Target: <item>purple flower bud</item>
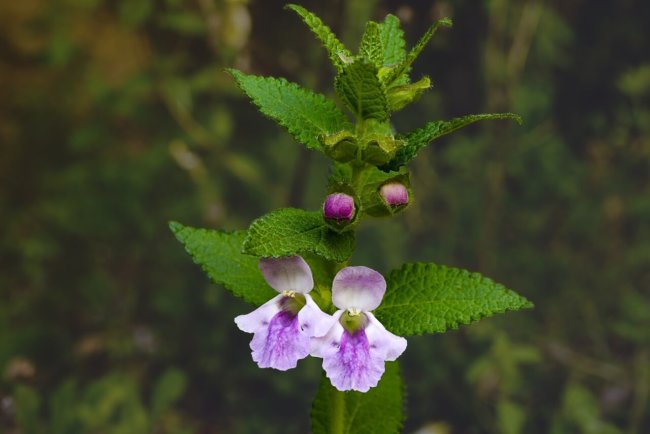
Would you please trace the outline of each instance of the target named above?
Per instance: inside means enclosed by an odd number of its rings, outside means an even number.
[[[394,207],[400,206],[408,204],[409,197],[408,196],[408,192],[406,188],[403,184],[396,182],[392,182],[383,185],[380,190],[380,193],[384,200],[389,206]]]
[[[345,221],[349,221],[353,219],[355,212],[354,198],[344,193],[334,193],[329,195],[328,195],[323,205],[323,211],[325,219],[329,219]]]

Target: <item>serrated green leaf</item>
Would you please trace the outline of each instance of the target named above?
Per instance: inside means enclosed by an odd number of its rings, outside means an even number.
[[[328,56],[337,70],[341,70],[345,64],[344,59],[352,58],[352,54],[338,39],[333,33],[328,26],[325,25],[319,17],[302,7],[294,4],[289,4],[285,7],[292,10],[297,13],[316,36],[328,52]]]
[[[371,63],[378,68],[383,66],[383,49],[380,31],[379,24],[370,20],[366,25],[366,27],[360,45],[359,54],[369,63]]]
[[[398,335],[416,335],[426,333],[441,333],[498,313],[532,307],[532,303],[523,297],[486,277],[463,270],[434,264],[408,263],[400,269],[392,271],[387,278],[387,291],[381,306],[374,311],[376,315],[386,328]]]
[[[340,74],[336,77],[335,86],[336,92],[349,109],[358,117],[365,119],[376,119],[381,121],[386,119],[388,115],[388,107],[384,88],[378,76],[378,68],[372,64],[359,60],[351,64],[346,66]]]
[[[435,121],[427,123],[424,127],[420,128],[398,138],[405,142],[404,146],[399,149],[393,159],[386,165],[382,167],[382,170],[397,170],[400,166],[404,165],[416,157],[418,151],[434,140],[445,135],[478,121],[486,120],[510,119],[515,121],[519,124],[523,123],[522,119],[519,115],[511,113],[498,113],[496,114],[484,114],[468,115],[460,117],[447,121]]]
[[[310,148],[322,151],[322,147],[318,139],[319,135],[335,133],[347,129],[351,129],[351,124],[344,114],[335,104],[324,96],[310,91],[280,78],[264,77],[244,74],[231,68],[229,71],[235,79],[240,88],[244,91],[259,108],[262,113],[270,117],[286,128],[295,139]]]
[[[244,251],[249,254],[266,257],[277,257],[298,254],[305,252],[316,254],[332,261],[343,262],[350,257],[354,249],[354,232],[337,233],[329,229],[324,222],[320,211],[310,212],[299,209],[286,208],[274,211],[254,221],[249,228],[247,237],[244,242]]]
[[[412,64],[420,54],[440,26],[444,25],[448,27],[452,26],[452,21],[448,18],[443,18],[434,23],[421,38],[418,42],[409,52],[400,63],[396,65],[384,78],[384,83],[388,86],[392,84],[405,73],[409,70]]]
[[[333,387],[327,377],[323,374],[316,397],[313,402],[311,416],[313,434],[396,434],[400,432],[403,422],[403,405],[404,386],[400,375],[398,362],[388,362],[386,366],[386,370],[378,385],[365,393],[357,392],[340,392]],[[335,420],[333,416],[342,404],[343,420]]]
[[[243,254],[242,247],[247,231],[225,232],[221,231],[188,227],[176,222],[170,222],[170,228],[178,240],[184,245],[186,250],[192,257],[196,264],[200,265],[213,282],[223,285],[228,290],[235,295],[254,305],[260,305],[269,300],[277,294],[265,281],[258,267],[258,258]]]
[[[406,55],[404,34],[400,27],[400,20],[396,16],[389,14],[379,26],[381,41],[383,52],[383,66],[392,66],[403,60]]]

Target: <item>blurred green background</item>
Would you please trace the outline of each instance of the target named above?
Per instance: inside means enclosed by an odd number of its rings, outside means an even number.
[[[318,360],[307,360],[288,373],[258,369],[250,359],[247,334],[237,331],[232,319],[251,308],[207,280],[166,228],[169,220],[213,228],[244,228],[258,215],[287,205],[318,209],[325,191],[327,159],[306,151],[247,102],[222,69],[232,67],[256,74],[282,76],[330,95],[333,72],[322,49],[295,15],[282,9],[283,2],[274,0],[19,0],[0,3],[0,432],[14,434],[124,434],[309,433],[309,407],[320,373]],[[415,66],[415,75],[430,74],[435,89],[393,119],[399,131],[407,131],[431,120],[478,112],[515,111],[527,120],[523,128],[503,121],[479,124],[436,142],[412,164],[415,204],[397,220],[370,223],[362,229],[354,261],[386,272],[407,260],[431,261],[481,271],[535,301],[536,310],[502,315],[444,335],[411,338],[401,364],[409,387],[406,433],[433,434],[523,433],[650,434],[650,3],[644,0],[312,1],[300,3],[320,15],[351,46],[356,46],[365,21],[392,13],[399,16],[412,44],[437,17],[452,16],[454,29],[440,31]]]

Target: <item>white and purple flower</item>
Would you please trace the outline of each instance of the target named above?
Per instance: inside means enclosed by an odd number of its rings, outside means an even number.
[[[403,352],[408,344],[406,340],[389,332],[370,312],[379,306],[386,290],[386,282],[381,274],[367,267],[358,266],[344,268],[337,273],[332,284],[332,302],[339,309],[333,316],[335,320],[325,336],[312,338],[311,355],[323,358],[323,367],[333,386],[341,391],[353,390],[364,392],[377,385],[385,369],[385,361],[395,361]]]
[[[284,371],[296,367],[297,361],[310,355],[310,338],[324,336],[330,328],[335,319],[321,311],[309,294],[314,285],[312,274],[308,265],[300,255],[280,258],[261,258],[259,264],[259,268],[268,284],[280,294],[250,313],[236,317],[235,322],[242,331],[255,334],[250,344],[253,360],[262,368],[272,368]]]

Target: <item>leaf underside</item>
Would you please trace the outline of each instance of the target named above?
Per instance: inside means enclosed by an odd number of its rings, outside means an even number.
[[[334,432],[345,434],[396,434],[400,432],[404,420],[403,409],[403,403],[404,387],[401,379],[398,362],[387,362],[386,370],[377,386],[364,393],[358,392],[338,392],[330,383],[329,379],[323,374],[316,397],[313,402],[311,416],[313,434],[330,434]],[[335,395],[344,393],[344,417],[342,431],[337,431],[333,425],[332,414],[334,413]]]
[[[227,232],[189,227],[176,222],[170,222],[170,228],[178,240],[184,245],[185,249],[192,257],[194,262],[201,267],[214,283],[220,284],[236,296],[254,305],[260,305],[266,302],[277,294],[265,281],[258,267],[258,258],[241,253],[242,245],[247,231]]]
[[[387,278],[387,290],[381,305],[374,311],[377,317],[387,329],[398,335],[417,335],[425,333],[441,333],[498,313],[532,307],[532,303],[523,297],[486,277],[465,270],[428,263],[407,263],[400,269],[392,271]]]
[[[348,259],[353,252],[355,239],[353,232],[336,233],[327,227],[323,221],[321,212],[310,212],[298,209],[287,208],[274,211],[254,221],[249,228],[247,237],[244,243],[244,251],[249,254],[258,256],[269,257],[287,256],[306,252],[315,254],[336,262],[342,262]]]
[[[359,53],[366,61],[373,64],[378,68],[384,65],[383,55],[384,53],[380,31],[380,24],[370,21],[366,24],[366,28],[360,44]]]

